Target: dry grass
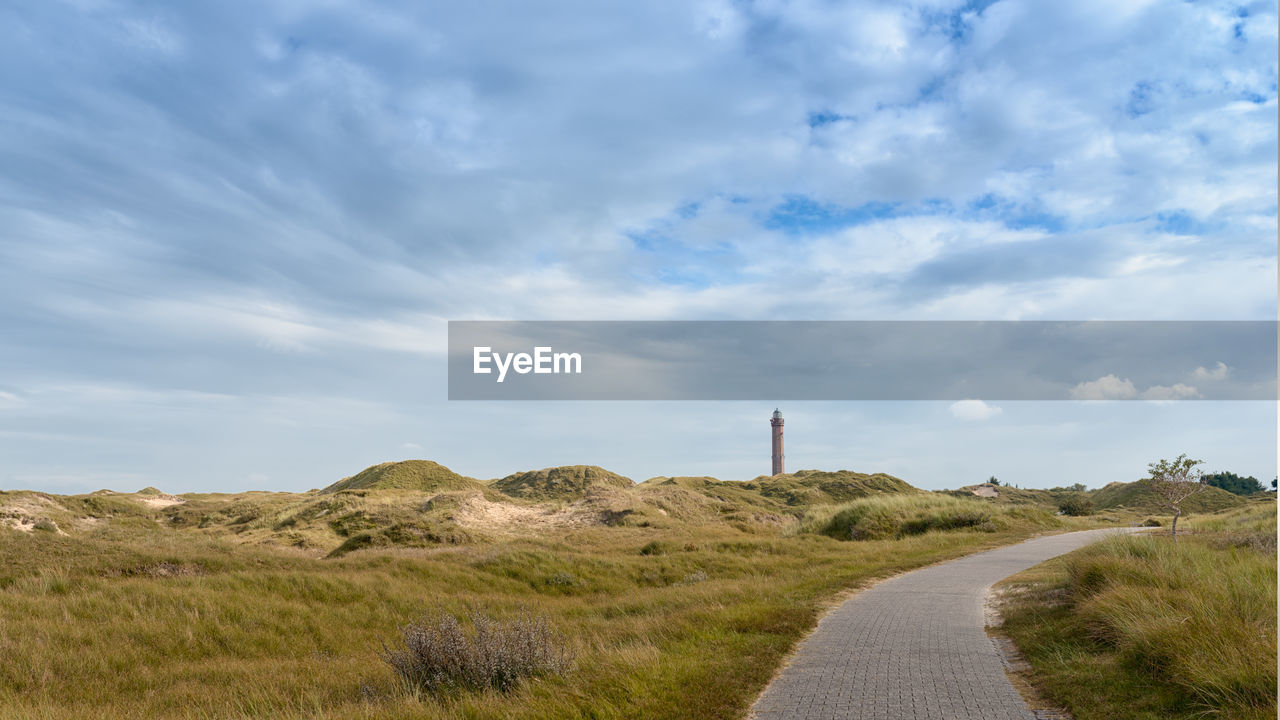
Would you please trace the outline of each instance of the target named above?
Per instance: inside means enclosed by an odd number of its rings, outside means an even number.
[[[552,535],[427,547],[360,550],[337,559],[274,544],[246,544],[242,536],[211,535],[143,513],[136,522],[109,523],[77,536],[0,530],[0,714],[7,720],[43,718],[564,718],[740,718],[795,642],[812,626],[828,600],[844,590],[891,574],[1025,537],[1038,529],[1027,525],[992,533],[966,530],[860,543],[858,552],[827,536],[743,530],[731,524],[567,528]],[[535,676],[501,691],[491,688],[433,695],[408,693],[400,676],[382,658],[384,642],[428,611],[460,616],[479,606],[498,624],[534,611],[563,633],[578,658],[573,671]],[[239,498],[237,511],[273,523],[274,495],[260,509]],[[205,513],[200,497],[174,510]]]
[[[1175,542],[1165,533],[1111,539],[1072,554],[1007,582],[1023,591],[1005,608],[1006,628],[1033,666],[1038,688],[1073,711],[1078,720],[1094,718],[1186,718],[1217,717],[1250,720],[1276,717],[1276,602],[1275,509],[1273,503],[1197,518],[1190,533]],[[1259,534],[1269,535],[1270,542],[1258,542]]]
[[[630,487],[589,479],[582,492],[545,501],[509,497],[431,463],[376,465],[336,492],[182,495],[183,503],[154,507],[157,492],[66,497],[0,492],[0,519],[48,520],[69,532],[0,532],[0,718],[527,718],[740,718],[785,656],[835,596],[878,578],[1026,537],[1046,529],[1084,527],[1095,521],[1052,517],[1053,508],[926,494],[890,476],[808,471],[739,484],[707,478],[658,478]],[[578,660],[571,670],[536,653],[536,638],[555,627]],[[526,654],[496,661],[499,636],[529,639]],[[531,475],[533,480],[564,480],[550,470]],[[519,625],[531,612],[547,624]],[[383,643],[398,636],[405,641],[389,651]],[[857,549],[844,541],[857,529]],[[451,630],[444,616],[464,619]]]

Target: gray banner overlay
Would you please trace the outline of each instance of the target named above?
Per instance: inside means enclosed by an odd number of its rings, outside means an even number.
[[[866,400],[1277,400],[1277,323],[1273,321],[610,321],[450,321],[448,379],[450,400],[697,400],[701,401]]]

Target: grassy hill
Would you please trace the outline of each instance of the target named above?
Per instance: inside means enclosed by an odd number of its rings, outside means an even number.
[[[638,486],[642,493],[657,495],[661,493],[669,497],[695,497],[699,499],[689,501],[698,503],[709,501],[714,505],[725,508],[740,509],[755,509],[769,511],[786,511],[786,503],[774,498],[763,496],[758,486],[743,482],[720,480],[712,477],[700,476],[687,476],[665,477],[660,476],[646,480]]]
[[[757,491],[763,496],[777,500],[788,506],[840,503],[869,496],[888,493],[917,493],[921,491],[902,480],[884,473],[866,474],[845,470],[833,471],[801,470],[794,473],[774,476],[762,476],[743,484],[748,488]]]
[[[1081,494],[1077,491],[1065,488],[1049,489],[1027,488],[1017,488],[1010,486],[994,486],[986,484],[963,487],[957,490],[948,490],[940,492],[957,497],[977,497],[975,490],[983,492],[996,492],[996,497],[984,497],[983,499],[1002,504],[1020,504],[1037,505],[1056,508],[1061,501],[1068,497]]]
[[[740,483],[707,477],[659,477],[638,484],[601,468],[578,466],[522,472],[485,484],[428,461],[377,464],[318,492],[102,493],[67,497],[35,492],[0,492],[0,647],[11,662],[0,664],[0,714],[6,718],[117,717],[429,718],[500,717],[539,720],[552,717],[738,717],[837,594],[894,573],[1023,539],[1037,532],[1131,522],[1134,512],[1110,512],[1089,518],[1061,517],[1016,493],[991,499],[924,492],[888,475],[810,470]],[[574,645],[580,669],[503,692],[456,692],[435,698],[407,692],[378,651],[425,611],[462,617],[475,606],[509,620],[533,608]],[[1232,543],[1274,547],[1272,496],[1220,515],[1196,514],[1188,528],[1230,527]]]
[[[398,462],[389,462],[369,467],[357,474],[343,479],[321,490],[320,494],[328,494],[346,490],[371,489],[395,489],[418,490],[431,492],[442,491],[482,490],[485,485],[476,479],[460,475],[440,464],[425,460],[410,460]]]
[[[1166,511],[1152,491],[1140,482],[1123,483],[1113,482],[1102,488],[1088,493],[1097,510],[1127,510],[1152,513],[1162,513]],[[1204,513],[1242,506],[1248,502],[1245,498],[1211,486],[1205,486],[1201,491],[1186,499],[1182,504],[1183,512]]]
[[[583,499],[591,489],[630,490],[635,484],[631,479],[596,466],[574,465],[547,468],[516,473],[492,482],[491,486],[506,495],[517,498],[541,501],[563,501]]]
[[[1113,482],[1102,488],[1081,492],[1067,488],[1042,489],[979,485],[940,492],[947,495],[963,498],[976,497],[974,490],[997,491],[997,497],[980,497],[984,502],[1000,505],[1034,505],[1056,510],[1065,499],[1079,497],[1092,502],[1094,511],[1107,513],[1112,516],[1130,514],[1162,514],[1167,512],[1152,491],[1139,482]],[[1184,501],[1183,510],[1190,513],[1204,513],[1239,507],[1247,503],[1248,499],[1211,486],[1205,486],[1201,491]]]
[[[801,532],[815,533],[841,540],[881,540],[935,532],[966,530],[985,532],[999,532],[1014,529],[1047,529],[1062,526],[1062,522],[1045,508],[1022,505],[988,503],[977,497],[962,498],[936,493],[899,493],[860,498],[839,505],[818,507],[806,513],[799,526]]]
[[[230,717],[392,719],[614,717],[740,718],[785,658],[840,593],[894,573],[1023,539],[1037,528],[947,523],[945,529],[908,501],[933,499],[929,492],[883,493],[876,498],[903,499],[902,522],[881,540],[859,535],[859,546],[818,533],[793,532],[803,508],[760,493],[757,485],[703,478],[667,478],[630,487],[595,484],[582,500],[537,502],[488,491],[353,487],[327,493],[182,494],[182,503],[160,506],[161,495],[66,496],[0,492],[0,520],[23,526],[0,531],[0,650],[0,716],[7,718],[197,718]],[[528,617],[531,608],[572,644],[579,669],[500,692],[452,691],[439,697],[409,692],[380,652],[425,612],[461,617],[477,606],[503,621]],[[47,515],[67,532],[34,526]],[[363,476],[371,485],[386,479],[386,471]]]
[[[320,490],[303,493],[260,492],[169,495],[150,487],[136,493],[59,496],[37,493],[0,493],[0,525],[20,530],[78,534],[110,528],[159,527],[214,536],[242,544],[282,546],[317,555],[340,554],[365,548],[437,548],[481,543],[512,535],[555,537],[573,528],[628,528],[643,532],[667,531],[702,532],[712,527],[753,536],[814,533],[839,538],[899,537],[919,532],[965,527],[988,531],[1044,525],[1044,515],[1055,516],[1064,497],[1082,495],[1073,489],[1019,489],[1000,485],[998,497],[975,497],[971,488],[936,493],[923,491],[888,474],[811,470],[738,482],[706,477],[655,477],[640,483],[598,466],[574,465],[519,472],[485,483],[428,460],[412,460],[375,465]],[[1097,522],[1131,522],[1145,515],[1165,514],[1150,491],[1139,483],[1116,483],[1082,494],[1093,502]],[[1208,486],[1184,505],[1188,513],[1200,514],[1243,506],[1250,500]]]

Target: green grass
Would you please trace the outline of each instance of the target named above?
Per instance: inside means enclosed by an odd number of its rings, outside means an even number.
[[[492,487],[509,496],[534,500],[574,500],[584,498],[590,490],[598,488],[631,489],[635,483],[630,479],[596,466],[574,465],[527,471],[513,474],[492,482]]]
[[[426,460],[410,460],[399,462],[390,462],[372,466],[355,475],[339,481],[323,489],[321,493],[333,493],[344,490],[405,489],[428,491],[482,490],[485,486],[480,481],[459,474],[440,464]]]
[[[984,502],[980,499],[930,494],[926,495],[887,495],[865,498],[834,506],[815,508],[807,513],[798,526],[798,531],[816,533],[841,540],[876,540],[898,538],[934,531],[970,530],[990,533],[1006,531],[1012,528],[1033,528],[1044,529],[1062,527],[1065,522],[1043,508],[1027,506],[1001,505]]]
[[[1275,505],[1271,501],[1213,516],[1198,516],[1176,543],[1164,532],[1109,539],[1005,581],[1014,598],[1005,605],[1005,629],[1033,666],[1032,682],[1046,697],[1067,707],[1078,720],[1105,718],[1144,720],[1215,717],[1250,720],[1276,717],[1276,600]],[[1269,536],[1269,542],[1255,540],[1260,532]]]
[[[582,526],[497,540],[473,539],[466,544],[375,548],[328,559],[320,552],[269,542],[268,528],[317,501],[339,501],[346,493],[318,496],[243,495],[227,500],[252,528],[239,533],[216,524],[200,530],[195,519],[219,507],[217,496],[188,496],[193,521],[174,523],[163,513],[147,513],[119,526],[111,522],[71,536],[0,529],[0,717],[9,718],[484,718],[740,718],[789,651],[839,593],[883,576],[1024,538],[1040,529],[1037,523],[1012,524],[990,533],[972,528],[851,544],[817,534],[788,532],[782,526],[731,521],[677,523],[668,515],[669,526]],[[499,620],[534,611],[571,642],[577,668],[563,675],[533,678],[508,691],[455,692],[438,697],[408,690],[379,655],[403,625],[435,611],[461,615],[478,610]],[[321,516],[318,523],[379,501],[400,508],[408,490],[373,491]],[[737,506],[723,517],[757,510]]]
[[[874,495],[904,493],[912,494],[922,492],[902,480],[883,473],[867,474],[844,470],[835,471],[801,470],[794,473],[774,476],[763,476],[740,485],[789,506],[837,503]]]
[[[1040,505],[1047,507],[1056,508],[1060,502],[1068,497],[1079,495],[1078,491],[1066,488],[1050,489],[1028,488],[1016,488],[1012,486],[1001,485],[993,488],[998,492],[998,496],[994,498],[982,498],[986,501],[996,504],[1025,504]],[[974,497],[970,491],[962,489],[942,491],[942,493],[960,497]]]
[[[1156,514],[1171,514],[1154,492],[1140,482],[1122,483],[1116,482],[1094,491],[1088,495],[1098,510],[1119,509]],[[1247,499],[1212,486],[1205,486],[1202,490],[1183,501],[1182,506],[1184,513],[1208,513],[1241,506],[1247,503]]]
[[[841,593],[879,578],[1044,532],[1130,521],[1141,516],[1112,511],[1102,518],[1061,518],[1040,502],[1005,502],[924,492],[886,474],[808,471],[738,483],[690,477],[655,478],[639,484],[594,466],[550,468],[483,483],[424,460],[377,465],[320,491],[298,493],[183,494],[180,500],[148,492],[60,496],[28,492],[0,494],[0,718],[522,718],[740,718],[797,641]],[[504,692],[488,690],[431,693],[406,686],[380,655],[405,624],[439,613],[506,620],[537,615],[567,639],[576,662],[567,674],[539,674]],[[1258,519],[1242,514],[1194,517],[1191,523],[1223,522],[1220,535],[1252,548]],[[33,524],[46,518],[57,530],[37,530]]]

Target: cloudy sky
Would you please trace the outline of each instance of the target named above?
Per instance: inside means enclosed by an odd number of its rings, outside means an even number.
[[[425,456],[482,479],[551,464],[596,463],[635,477],[694,473],[746,480],[768,468],[768,403],[447,403],[444,332],[449,319],[1275,320],[1277,301],[1277,16],[1274,2],[931,2],[409,3],[277,2],[177,4],[47,0],[0,8],[0,485],[68,492],[153,485],[169,490],[310,489],[384,460]],[[1276,404],[1268,402],[974,402],[962,403],[789,403],[788,466],[891,472],[923,487],[954,487],[996,476],[1026,486],[1136,479],[1150,461],[1187,452],[1219,467],[1270,480],[1276,471]],[[1142,397],[1128,377],[1102,375],[1092,397]],[[1211,361],[1185,369],[1189,388],[1232,370]]]

